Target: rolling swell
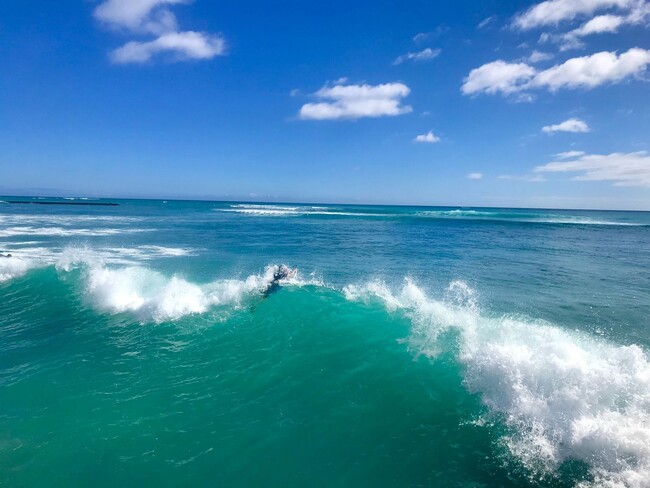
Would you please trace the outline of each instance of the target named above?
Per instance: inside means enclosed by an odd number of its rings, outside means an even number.
[[[313,469],[326,471],[327,464],[361,456],[409,463],[399,452],[418,458],[411,472],[399,480],[416,483],[431,482],[419,466],[435,467],[460,483],[469,472],[474,480],[494,483],[495,475],[505,487],[512,477],[540,486],[550,484],[645,487],[650,476],[650,369],[646,352],[638,346],[620,346],[552,324],[518,316],[492,316],[482,312],[478,293],[461,281],[452,282],[446,292],[436,300],[410,280],[395,290],[376,280],[332,290],[316,281],[295,281],[268,300],[259,300],[260,292],[269,281],[269,271],[243,278],[200,284],[140,266],[110,266],[99,259],[65,257],[53,267],[20,273],[6,282],[2,332],[6,351],[3,385],[17,387],[57,379],[67,385],[65,371],[73,365],[87,371],[89,381],[94,371],[105,380],[82,400],[105,415],[96,422],[109,425],[105,444],[125,429],[132,437],[127,460],[114,461],[119,473],[131,473],[128,459],[142,457],[152,445],[138,423],[169,430],[156,462],[203,468],[228,456],[259,460],[271,450],[287,449],[297,461],[302,453],[287,440],[295,434],[318,438],[305,467],[289,461],[293,474],[306,483]],[[182,460],[171,447],[183,431],[201,428],[180,413],[189,406],[211,429]],[[36,323],[37,337],[11,323],[26,322],[23,315],[45,316],[43,305],[57,303],[73,330],[56,330],[57,324]],[[211,313],[225,307],[230,312],[218,325],[200,333],[187,328]],[[64,344],[64,337],[74,345],[72,357],[50,351],[52,344]],[[485,460],[488,452],[502,452],[507,461],[505,469]],[[573,461],[585,466],[584,474],[565,476],[563,468]],[[109,397],[127,417],[120,420],[105,411]],[[273,434],[260,437],[253,425],[262,418]],[[353,470],[335,475],[361,483],[361,473]],[[37,359],[20,359],[21,351],[33,350],[36,343]],[[219,475],[224,482],[235,479],[234,466]],[[338,445],[341,452],[334,455],[323,446]],[[395,477],[396,465],[388,463],[385,472]],[[232,437],[248,439],[249,444],[230,443]],[[165,327],[129,327],[154,322]],[[260,469],[271,474],[272,461]],[[128,325],[116,332],[110,324]],[[430,360],[411,361],[422,355]],[[393,428],[383,425],[392,418]]]

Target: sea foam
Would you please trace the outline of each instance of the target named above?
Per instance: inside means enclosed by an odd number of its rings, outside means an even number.
[[[552,475],[565,460],[578,460],[588,464],[593,481],[581,486],[646,488],[650,486],[650,364],[644,351],[638,346],[619,346],[579,332],[570,331],[548,323],[517,317],[488,317],[481,314],[474,291],[461,281],[452,283],[444,300],[432,300],[413,282],[407,281],[401,290],[394,292],[381,282],[345,287],[344,292],[349,300],[379,300],[390,311],[400,310],[411,318],[413,327],[408,343],[418,353],[435,356],[439,350],[441,333],[456,329],[460,340],[458,358],[464,369],[464,382],[469,391],[479,394],[490,412],[504,422],[509,432],[501,441],[510,453],[536,475]]]

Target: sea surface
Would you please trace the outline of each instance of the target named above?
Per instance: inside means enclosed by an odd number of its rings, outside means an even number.
[[[642,212],[236,203],[0,197],[29,203],[0,203],[0,251],[13,257],[0,259],[0,487],[72,486],[475,487],[650,487],[650,214]],[[276,265],[296,267],[299,273],[265,298]],[[118,203],[114,206],[47,205],[41,203]]]

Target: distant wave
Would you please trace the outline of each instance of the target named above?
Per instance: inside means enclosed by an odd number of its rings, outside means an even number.
[[[543,224],[595,225],[630,226],[644,226],[647,224],[604,220],[593,219],[585,216],[576,216],[547,213],[521,212],[514,212],[510,210],[496,211],[489,211],[465,209],[456,209],[454,210],[430,210],[417,212],[415,216],[427,218],[477,220],[500,221],[523,222]]]
[[[56,236],[60,237],[83,236],[111,236],[115,235],[145,232],[149,232],[154,229],[122,228],[78,228],[48,227],[19,226],[0,229],[0,237],[9,237],[26,235],[29,236]]]
[[[408,345],[418,353],[434,357],[440,352],[442,334],[451,329],[459,332],[460,348],[457,359],[464,365],[465,385],[472,392],[478,393],[497,421],[503,421],[512,431],[501,440],[505,448],[532,472],[538,474],[553,473],[563,461],[573,459],[584,461],[590,468],[594,487],[647,487],[650,479],[650,362],[639,346],[618,346],[581,333],[563,329],[548,323],[517,317],[486,317],[480,313],[475,292],[463,282],[452,282],[445,300],[433,300],[409,280],[401,290],[394,292],[381,282],[346,287],[343,291],[349,300],[359,301],[378,300],[389,312],[401,311],[410,317],[413,325]],[[490,417],[475,422],[480,426]]]
[[[0,216],[0,224],[4,225],[25,226],[23,225],[40,226],[72,226],[89,223],[93,224],[106,222],[114,224],[128,224],[136,222],[140,222],[145,219],[141,217],[102,215],[58,215],[36,214],[6,214]]]
[[[12,254],[12,258],[0,258],[0,281],[5,281],[22,276],[29,270],[55,265],[64,266],[68,263],[76,262],[97,263],[127,266],[135,266],[155,259],[181,257],[197,255],[198,249],[151,245],[145,245],[130,247],[100,247],[96,248],[69,246],[64,248],[39,246],[39,240],[29,242],[3,242],[2,244],[6,250]]]
[[[215,209],[219,212],[227,212],[255,216],[269,216],[276,217],[299,216],[339,216],[362,217],[388,217],[392,214],[345,211],[337,207],[311,206],[257,205],[259,204],[235,204],[227,208]]]
[[[531,212],[506,209],[461,209],[439,210],[410,210],[407,206],[391,212],[387,212],[388,208],[378,208],[378,212],[369,212],[365,209],[357,211],[354,207],[329,207],[321,206],[258,204],[234,204],[226,208],[217,208],[215,211],[260,217],[299,217],[322,216],[368,217],[381,218],[409,218],[486,221],[496,221],[520,223],[567,225],[622,226],[646,226],[650,224],[635,222],[624,222],[617,220],[608,220],[581,215],[575,215],[545,212]]]

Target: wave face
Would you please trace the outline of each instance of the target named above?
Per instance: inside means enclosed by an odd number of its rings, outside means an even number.
[[[0,289],[0,486],[30,486],[143,485],[294,486],[450,486],[649,488],[650,474],[650,274],[650,216],[645,213],[242,203],[125,201],[111,207],[3,205],[0,211],[0,255]],[[280,262],[300,270],[295,278],[273,281]]]

